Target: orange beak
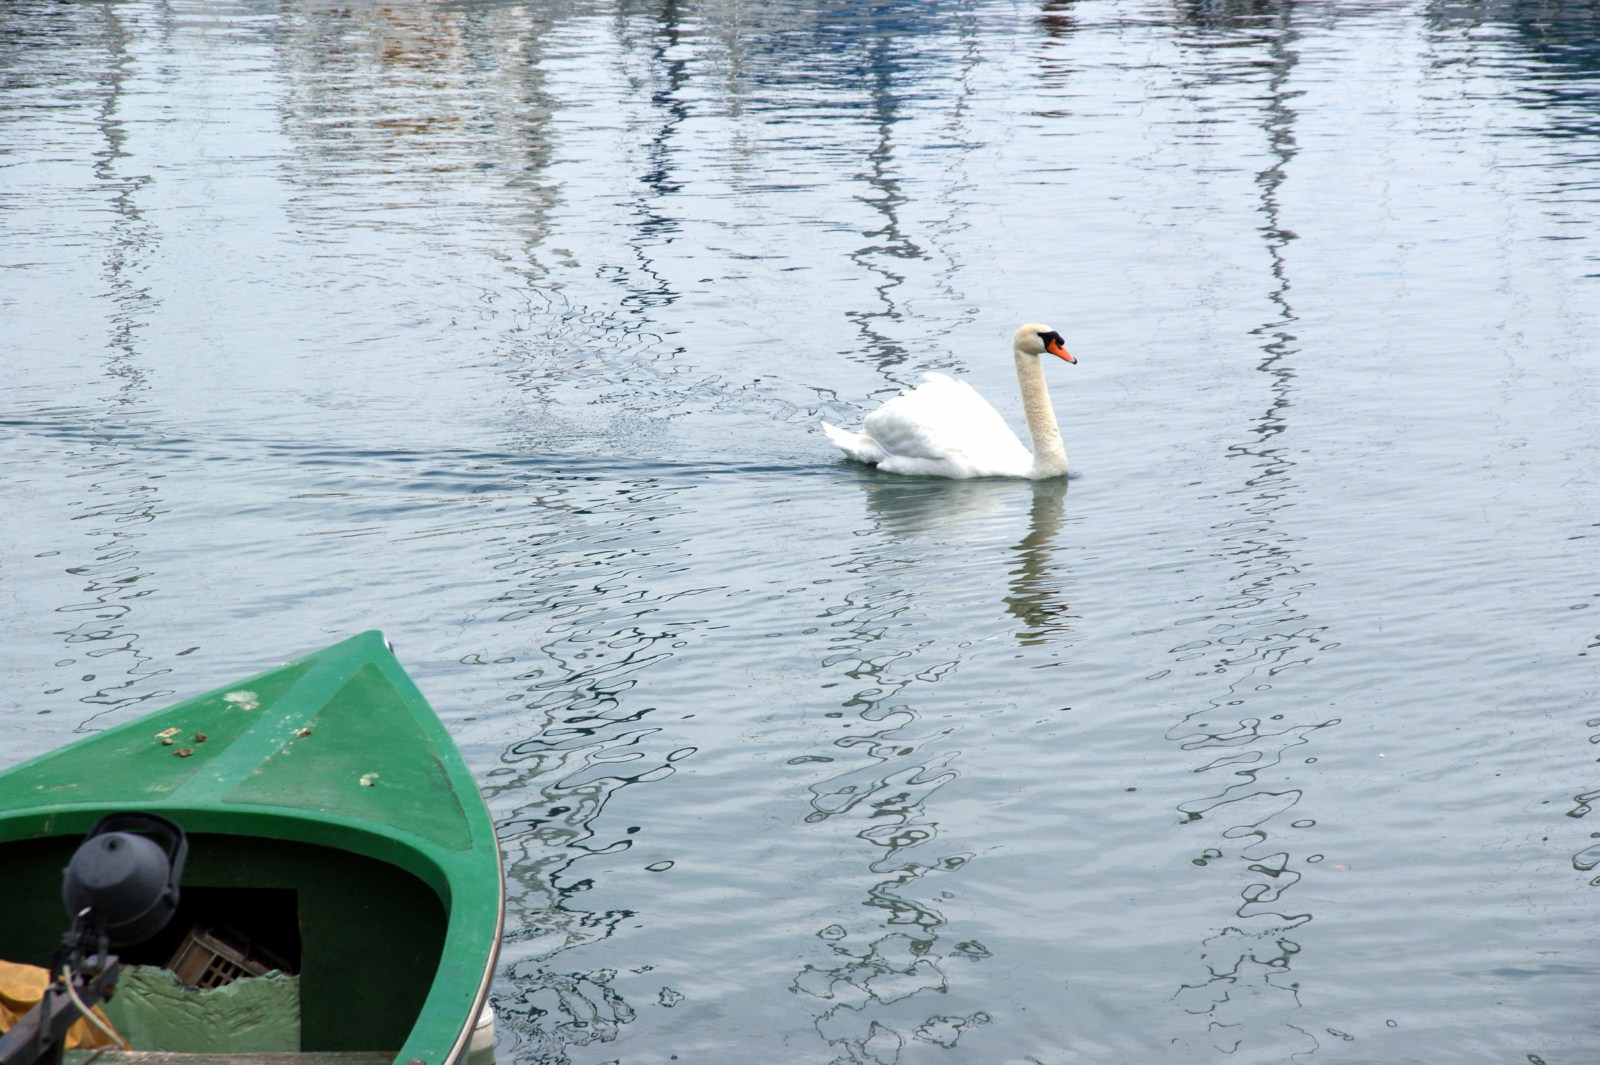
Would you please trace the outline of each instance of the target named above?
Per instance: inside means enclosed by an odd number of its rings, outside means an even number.
[[[1069,363],[1075,364],[1077,362],[1076,358],[1067,351],[1059,340],[1055,339],[1048,340],[1046,347],[1049,353]]]

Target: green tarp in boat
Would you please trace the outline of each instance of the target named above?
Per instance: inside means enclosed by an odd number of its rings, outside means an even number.
[[[220,987],[197,991],[185,987],[171,971],[153,966],[135,966],[123,970],[114,995],[102,1006],[109,1021],[134,1049],[192,1053],[296,1052],[300,1050],[299,978],[274,971],[263,976],[240,979]]]

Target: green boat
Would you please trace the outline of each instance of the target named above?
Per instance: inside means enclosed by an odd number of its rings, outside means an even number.
[[[126,975],[136,965],[173,969],[178,957],[209,968],[199,985],[276,981],[289,972],[298,1014],[297,1054],[306,1060],[362,1052],[362,1059],[412,1065],[455,1065],[466,1060],[477,1032],[481,1061],[489,990],[503,926],[503,872],[492,822],[480,793],[452,740],[378,632],[368,632],[272,670],[105,731],[0,773],[0,960],[46,967],[69,922],[62,901],[63,870],[86,835],[107,813],[137,811],[168,819],[188,834],[177,914],[162,932],[143,944],[117,950]],[[139,1047],[134,1050],[195,1051],[196,1047]]]

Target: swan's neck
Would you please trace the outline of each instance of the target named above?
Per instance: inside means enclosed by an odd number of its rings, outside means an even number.
[[[1061,476],[1067,473],[1068,461],[1047,388],[1040,357],[1017,352],[1014,357],[1026,422],[1031,438],[1034,459],[1030,477],[1040,479]]]

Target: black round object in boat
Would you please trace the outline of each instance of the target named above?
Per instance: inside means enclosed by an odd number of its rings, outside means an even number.
[[[144,813],[117,813],[102,818],[81,843],[64,871],[63,898],[69,914],[76,921],[80,915],[104,929],[112,947],[141,943],[164,929],[178,905],[178,883],[187,853],[187,842],[180,827],[167,819]],[[150,836],[164,837],[165,849]]]

